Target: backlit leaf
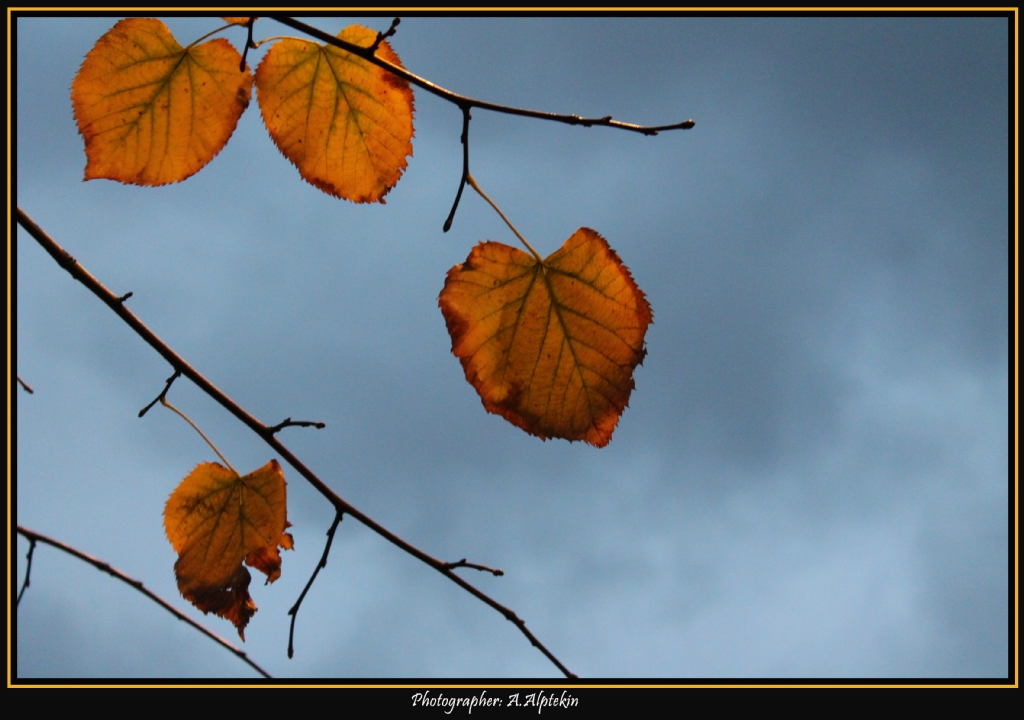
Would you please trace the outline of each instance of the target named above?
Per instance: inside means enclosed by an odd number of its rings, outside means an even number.
[[[286,38],[276,43],[267,53],[256,70],[257,97],[265,125],[279,150],[296,166],[304,180],[334,196],[358,202],[380,202],[400,178],[412,153],[413,119],[413,92],[406,81],[359,57],[333,46]],[[364,48],[372,45],[378,33],[354,24],[337,35],[341,39]],[[375,55],[396,65],[402,64],[386,41],[381,43]]]
[[[582,227],[541,264],[531,254],[493,241],[475,246],[466,261],[450,270],[438,301],[452,339],[452,353],[461,360],[467,380],[476,388],[487,411],[502,415],[511,423],[544,440],[550,437],[584,441],[600,448],[608,443],[634,386],[633,371],[645,356],[644,337],[652,318],[650,306],[615,252],[597,232]]]
[[[216,39],[183,49],[162,22],[155,19],[133,18],[120,21],[98,41],[87,55],[72,85],[73,112],[86,145],[87,163],[84,179],[105,178],[138,185],[159,185],[181,181],[197,172],[218,154],[229,139],[250,99],[252,80],[249,70],[239,71],[241,57],[226,39]]]
[[[182,595],[205,613],[211,612],[232,622],[244,641],[244,628],[257,609],[248,592],[251,577],[243,562],[267,575],[267,583],[275,581],[281,574],[279,548],[292,549],[292,536],[286,532],[286,485],[283,472],[275,459],[265,466],[242,477],[219,464],[210,462],[198,465],[182,482],[167,501],[164,516],[166,534],[179,557],[175,565],[175,576]]]

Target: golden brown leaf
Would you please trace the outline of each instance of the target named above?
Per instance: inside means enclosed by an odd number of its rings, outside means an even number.
[[[450,269],[438,301],[452,339],[452,352],[461,360],[467,380],[476,388],[486,409],[543,440],[550,437],[584,441],[600,448],[608,443],[634,386],[633,371],[645,356],[644,335],[652,319],[651,308],[625,266],[603,238],[593,230],[581,228],[541,264],[532,255],[500,243],[487,242],[476,245],[465,262]]]
[[[232,622],[244,641],[244,629],[257,608],[247,592],[251,577],[242,562],[267,574],[267,583],[275,581],[281,574],[279,548],[292,549],[292,536],[286,532],[286,485],[283,473],[276,459],[261,468],[242,477],[219,464],[210,462],[198,465],[182,482],[167,501],[164,516],[166,534],[179,557],[175,565],[175,576],[182,595],[205,613],[211,612]]]
[[[250,99],[252,80],[249,70],[239,71],[241,57],[226,39],[216,39],[183,49],[163,23],[156,19],[132,18],[120,21],[94,44],[72,84],[72,100],[79,131],[85,140],[87,159],[85,179],[105,178],[138,185],[160,185],[184,180],[204,167],[226,145]]]
[[[384,202],[383,198],[399,180],[412,153],[413,119],[413,92],[406,81],[357,56],[336,47],[287,38],[274,45],[259,64],[256,74],[257,97],[264,122],[277,147],[298,169],[303,179],[329,194],[357,202]],[[341,39],[364,48],[372,45],[378,33],[354,24],[337,35]],[[396,65],[402,64],[386,41],[381,43],[375,55]]]
[[[248,16],[239,16],[237,17],[234,16],[230,17],[222,17],[221,19],[228,23],[235,25],[240,25],[244,26],[248,24],[250,17]]]

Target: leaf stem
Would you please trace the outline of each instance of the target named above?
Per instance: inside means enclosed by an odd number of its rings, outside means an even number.
[[[504,214],[501,210],[481,189],[471,174],[467,174],[466,180],[483,199],[487,201],[524,245],[535,257],[540,264],[544,264],[543,258],[528,242],[519,232]]]
[[[236,24],[232,23],[223,26],[212,31],[207,33],[191,43],[185,49],[188,50],[195,46],[204,40],[214,35],[227,29],[235,26]]]
[[[235,475],[240,477],[239,473],[231,465],[212,442],[194,422],[174,406],[161,397],[160,400],[161,404],[176,413],[195,429],[197,433],[201,436],[226,465]]]
[[[308,43],[310,41],[306,39],[292,36],[276,35],[278,36],[270,36],[259,41],[254,41],[252,47],[253,49],[257,49],[266,43],[282,40],[294,40],[298,42]]]

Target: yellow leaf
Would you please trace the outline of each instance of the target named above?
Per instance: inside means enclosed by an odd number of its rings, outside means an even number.
[[[327,193],[356,202],[380,202],[400,178],[412,153],[413,119],[413,92],[406,81],[363,59],[333,46],[285,38],[273,46],[262,60],[256,71],[257,96],[265,126],[281,152],[297,167],[303,179]],[[378,33],[354,24],[337,35],[341,39],[364,48],[372,45]],[[375,55],[396,65],[402,64],[387,42],[382,42]]]
[[[644,295],[614,251],[597,232],[582,227],[541,264],[531,254],[491,241],[475,246],[466,261],[450,270],[438,301],[452,339],[452,352],[462,363],[467,380],[477,389],[485,408],[537,437],[582,440],[599,448],[607,444],[634,387],[633,372],[645,355],[644,337],[653,315]]]
[[[216,39],[183,49],[164,24],[157,19],[133,18],[120,21],[98,41],[87,55],[72,85],[73,112],[86,145],[87,163],[84,179],[105,178],[138,185],[160,185],[184,180],[204,167],[226,145],[250,99],[252,80],[249,70],[239,71],[241,57],[226,39]]]
[[[175,565],[175,576],[182,595],[205,613],[211,612],[232,622],[244,641],[244,628],[257,608],[247,592],[251,577],[242,562],[267,574],[267,583],[275,581],[281,574],[279,548],[292,549],[292,536],[286,532],[286,485],[283,473],[276,459],[261,468],[243,477],[217,463],[201,463],[184,479],[167,501],[164,516],[166,534],[179,557]]]

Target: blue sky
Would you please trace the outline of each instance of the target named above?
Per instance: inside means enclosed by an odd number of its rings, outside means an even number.
[[[496,213],[467,192],[450,233],[441,233],[461,172],[459,109],[418,91],[413,158],[385,205],[358,205],[331,198],[304,182],[270,142],[253,102],[221,155],[185,183],[156,189],[82,180],[86,155],[71,112],[69,86],[84,56],[115,18],[17,19],[16,202],[114,293],[134,292],[129,308],[208,378],[268,425],[289,417],[325,421],[325,430],[287,429],[280,438],[346,500],[433,556],[501,567],[501,579],[466,571],[468,579],[514,610],[569,669],[584,677],[999,677],[1008,670],[1008,477],[1009,22],[1004,18],[406,18],[391,44],[410,70],[456,92],[510,105],[653,124],[695,119],[696,128],[647,137],[605,128],[579,128],[475,111],[470,134],[473,176],[545,256],[583,225],[602,233],[630,269],[655,311],[635,392],[608,447],[538,440],[485,411],[454,356],[436,300],[446,274],[479,240],[515,241]],[[194,611],[177,592],[161,513],[168,494],[197,463],[216,459],[193,430],[166,409],[136,417],[171,374],[168,365],[20,230],[16,235],[17,371],[36,391],[17,394],[17,521],[112,563],[231,641],[238,641],[228,622]],[[245,649],[275,677],[558,677],[558,671],[500,615],[349,518],[342,523],[329,560],[298,616],[295,659],[286,658],[289,609],[319,558],[333,510],[286,465],[295,546],[274,586],[252,585],[258,612],[247,629]],[[17,618],[17,668],[20,677],[250,677],[248,666],[123,585],[54,550],[40,546]],[[185,380],[168,397],[199,424],[238,469],[256,469],[273,458],[271,449]],[[214,19],[172,18],[167,24],[183,45],[217,26]],[[310,20],[332,34],[353,21],[385,30],[391,18]],[[295,33],[264,18],[255,37]],[[17,539],[17,578],[23,577],[26,541]],[[244,30],[225,34],[239,48]]]

